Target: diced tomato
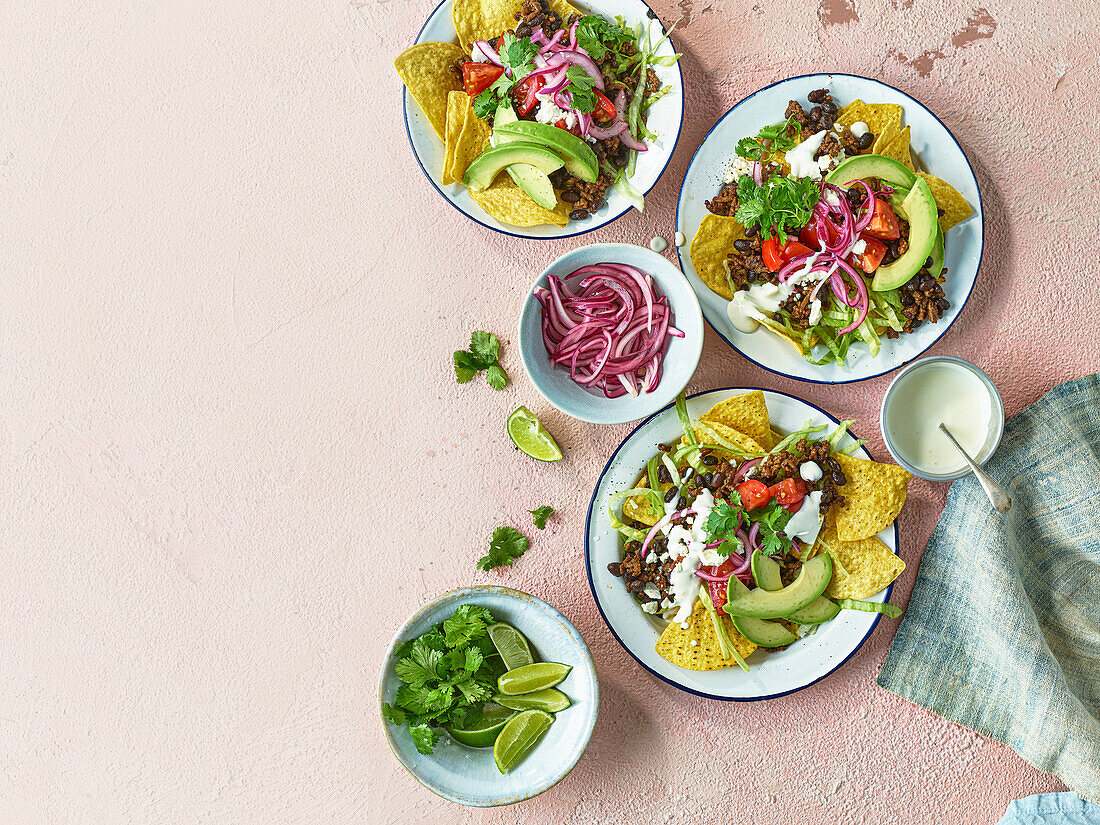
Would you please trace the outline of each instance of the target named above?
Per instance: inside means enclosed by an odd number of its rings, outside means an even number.
[[[880,241],[869,237],[861,238],[865,245],[863,252],[851,255],[852,263],[867,273],[873,273],[881,263],[887,251],[886,245]]]
[[[516,107],[519,115],[527,115],[533,110],[537,102],[535,96],[538,90],[545,85],[545,79],[540,75],[530,75],[514,86],[513,95],[516,101]]]
[[[462,64],[462,72],[464,89],[470,97],[475,97],[495,82],[504,72],[504,68],[493,64],[469,61]]]
[[[794,512],[800,507],[807,490],[805,482],[799,478],[787,478],[771,487],[769,491],[784,508]]]
[[[901,236],[898,218],[888,203],[876,197],[874,204],[874,210],[871,221],[864,233],[876,238],[887,239],[897,239]]]
[[[603,122],[608,122],[615,119],[617,113],[617,109],[609,98],[601,92],[597,90],[593,90],[596,98],[596,107],[593,113],[596,119]]]
[[[809,254],[812,250],[807,246],[795,239],[794,235],[788,235],[786,244],[781,247],[777,238],[773,237],[762,243],[761,257],[770,271],[777,271],[790,259],[799,255]]]
[[[802,243],[812,250],[816,251],[821,249],[821,245],[819,237],[815,227],[816,221],[801,229],[800,238]],[[826,242],[831,243],[837,239],[837,230],[834,224],[826,219],[825,224],[827,237]]]
[[[717,610],[721,610],[727,600],[728,587],[726,582],[715,582],[707,581],[707,588],[713,604]],[[717,576],[725,576],[732,573],[735,566],[732,560],[728,559],[718,566],[705,566],[701,568],[703,572]]]
[[[751,510],[764,505],[770,501],[771,497],[771,491],[769,487],[762,482],[754,479],[749,479],[739,484],[736,489],[740,496],[743,505],[746,510]]]
[[[564,119],[560,119],[553,124],[559,128],[568,131],[576,136],[580,136],[579,124],[576,123],[572,126],[567,126]]]

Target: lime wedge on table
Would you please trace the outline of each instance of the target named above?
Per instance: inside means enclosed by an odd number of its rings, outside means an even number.
[[[522,760],[534,747],[549,728],[554,718],[551,714],[538,710],[531,709],[517,714],[508,721],[497,737],[494,746],[494,758],[500,773],[506,773]]]
[[[497,623],[488,627],[488,635],[495,648],[500,655],[507,670],[511,670],[534,663],[534,660],[529,645],[525,637],[513,627],[504,623]]]
[[[511,696],[530,693],[553,687],[565,679],[572,667],[557,663],[541,662],[528,665],[508,671],[498,678],[498,689],[500,693]]]
[[[553,437],[525,406],[520,406],[507,418],[507,431],[515,446],[528,456],[544,462],[553,462],[562,459],[562,452]]]
[[[511,717],[515,715],[513,710],[492,703],[488,703],[482,707],[482,716],[478,723],[465,729],[459,728],[447,728],[448,733],[459,743],[472,747],[488,747],[493,745],[498,735]]]
[[[553,687],[526,694],[513,696],[507,696],[500,694],[494,697],[494,701],[503,706],[515,710],[521,710],[536,709],[551,712],[559,712],[568,708],[571,703],[567,696]]]

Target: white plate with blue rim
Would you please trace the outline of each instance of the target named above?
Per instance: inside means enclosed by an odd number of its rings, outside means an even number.
[[[510,624],[527,637],[536,661],[557,662],[573,666],[566,679],[556,687],[568,696],[572,706],[555,714],[554,722],[532,752],[507,774],[501,774],[495,765],[492,748],[471,748],[458,743],[446,734],[441,735],[432,755],[419,754],[406,727],[397,728],[380,716],[387,741],[396,758],[420,784],[437,795],[462,805],[488,807],[515,803],[538,795],[564,779],[579,760],[587,746],[597,718],[599,694],[595,665],[584,639],[564,615],[544,601],[521,591],[495,585],[476,585],[444,593],[417,610],[396,633],[384,657],[379,682],[380,705],[393,704],[400,681],[393,670],[398,646],[423,634],[452,615],[461,604],[474,604],[487,608],[497,620]]]
[[[590,586],[600,614],[619,643],[644,668],[658,678],[686,692],[707,698],[735,701],[749,701],[777,698],[807,688],[836,671],[856,653],[878,624],[882,614],[847,610],[783,651],[757,650],[746,660],[751,670],[746,673],[736,666],[719,671],[697,672],[680,668],[658,655],[654,648],[666,622],[644,613],[621,579],[608,572],[608,564],[622,561],[623,538],[609,525],[608,504],[614,493],[631,488],[658,445],[675,442],[684,434],[674,407],[670,406],[640,423],[617,448],[598,479],[589,507],[585,531],[585,560]],[[826,434],[841,422],[814,405],[785,393],[763,390],[773,429],[781,435],[800,429],[806,421],[827,426]],[[720,401],[757,388],[721,388],[688,397],[688,412],[694,421]],[[899,537],[896,521],[876,536],[894,553],[898,552]],[[868,599],[879,603],[889,601],[892,585]],[[851,454],[856,458],[872,459],[862,446]],[[840,446],[852,443],[846,436]]]
[[[976,178],[963,150],[946,126],[925,106],[907,94],[879,81],[846,74],[813,74],[787,79],[763,88],[736,104],[714,125],[692,158],[684,179],[677,210],[677,227],[690,241],[679,249],[681,266],[698,295],[704,317],[721,338],[745,358],[774,373],[797,380],[818,383],[847,383],[881,376],[918,358],[944,336],[963,310],[975,284],[984,248],[984,213]],[[945,264],[948,274],[943,289],[951,306],[936,324],[925,323],[912,333],[882,340],[880,353],[873,359],[865,343],[852,344],[846,364],[813,365],[801,357],[788,343],[762,329],[748,335],[734,328],[726,313],[728,301],[708,288],[697,274],[690,259],[689,246],[707,212],[705,201],[714,197],[727,175],[738,140],[755,135],[762,126],[780,122],[790,99],[805,104],[808,93],[827,86],[839,107],[859,98],[868,103],[896,103],[904,108],[904,123],[911,126],[911,147],[920,170],[934,174],[954,186],[973,208],[973,215],[945,233]]]
[[[614,221],[632,208],[629,202],[612,188],[608,190],[603,206],[583,220],[570,221],[564,228],[548,224],[529,227],[517,227],[498,221],[481,208],[462,184],[441,184],[441,175],[444,156],[443,143],[408,90],[403,89],[403,108],[407,134],[415,157],[426,177],[445,200],[476,223],[504,234],[527,238],[567,238],[590,232]],[[639,153],[635,175],[629,180],[636,191],[645,195],[655,186],[671,160],[682,126],[684,110],[683,82],[679,61],[671,66],[655,66],[654,70],[663,86],[670,86],[670,91],[654,103],[648,113],[647,128],[656,135],[647,152]],[[629,27],[640,21],[651,25],[654,43],[662,37],[660,20],[642,0],[588,0],[573,4],[582,12],[600,15],[612,21],[618,14]],[[417,36],[415,43],[438,42],[458,43],[452,16],[451,0],[444,0],[434,10]],[[658,56],[673,56],[676,52],[672,39],[668,37],[657,51]]]

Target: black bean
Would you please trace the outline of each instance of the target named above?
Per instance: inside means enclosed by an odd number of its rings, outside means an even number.
[[[581,194],[573,190],[566,190],[561,193],[562,200],[567,203],[574,203],[580,200]]]
[[[714,472],[713,486],[716,488],[720,488],[723,484],[726,477],[724,473],[718,472]]]
[[[836,103],[831,100],[824,100],[822,103],[822,108],[824,112],[835,116],[837,114],[838,110]]]
[[[936,300],[936,304],[941,311],[945,311],[950,308],[950,303],[944,298],[940,298]]]
[[[941,217],[945,215],[945,211],[942,209],[938,208],[937,210],[937,214]]]
[[[666,483],[671,481],[671,476],[666,466],[662,464],[662,465],[658,467],[657,476],[659,482]]]
[[[645,582],[639,579],[635,579],[627,583],[627,587],[628,591],[635,592],[643,590],[645,586]]]
[[[744,233],[746,238],[754,238],[758,234],[759,230],[757,226],[753,225],[753,226],[746,227]]]
[[[569,219],[578,221],[587,218],[589,213],[583,209],[573,209],[569,214]]]
[[[738,251],[744,253],[751,251],[752,247],[750,242],[744,239],[738,239],[734,241],[734,248]]]
[[[862,151],[870,148],[874,142],[875,137],[871,132],[867,132],[859,138],[858,147]]]
[[[807,96],[807,100],[812,103],[821,103],[826,100],[826,97],[828,93],[826,89],[818,89],[810,92]]]
[[[703,464],[707,466],[713,466],[718,465],[719,461],[718,457],[711,455],[705,455],[702,460]]]
[[[710,487],[714,486],[714,472],[707,472],[703,477],[703,481],[706,486]]]
[[[866,197],[865,193],[862,187],[853,186],[847,190],[845,195],[846,199],[851,206],[858,206],[863,203]]]
[[[924,264],[924,267],[929,268],[933,265],[933,259],[930,255],[926,260]]]
[[[515,33],[518,38],[529,38],[532,32],[531,27],[525,23],[522,23],[516,27]]]
[[[664,501],[667,503],[671,502],[678,496],[679,492],[679,487],[673,486],[665,493],[664,497]]]
[[[822,115],[821,123],[822,127],[827,130],[832,130],[835,123],[835,116],[827,112]]]
[[[621,563],[617,562],[612,562],[607,565],[607,569],[610,574],[619,578],[622,574],[622,567]]]

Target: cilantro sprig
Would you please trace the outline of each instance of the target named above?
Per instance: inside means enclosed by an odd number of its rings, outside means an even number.
[[[518,558],[524,554],[529,546],[529,539],[514,528],[509,526],[501,526],[494,530],[491,540],[488,554],[480,558],[477,563],[477,567],[483,571],[487,571],[512,564]]]
[[[471,337],[470,349],[455,351],[453,355],[453,362],[457,383],[463,384],[470,382],[480,371],[485,371],[487,383],[496,390],[502,390],[507,383],[507,374],[498,362],[500,344],[499,340],[494,334],[483,331],[474,331]]]
[[[414,744],[420,753],[431,755],[444,727],[467,727],[481,718],[481,707],[493,694],[497,676],[502,672],[487,633],[488,626],[496,621],[489,611],[479,606],[464,603],[448,618],[420,636],[401,645],[396,652],[395,674],[402,683],[397,691],[393,705],[383,704],[383,716],[392,724],[399,727],[407,725]]]
[[[533,525],[540,530],[545,529],[548,519],[555,512],[554,508],[546,504],[535,509],[527,511],[532,515]]]
[[[784,509],[774,497],[764,507],[753,510],[747,513],[751,521],[759,524],[758,541],[763,552],[769,556],[788,552],[793,546],[790,539],[781,534],[793,514]]]
[[[609,48],[617,52],[623,44],[633,44],[635,40],[634,34],[623,26],[609,22],[603,18],[593,15],[585,15],[578,23],[576,33],[578,45],[586,51],[595,60],[602,60],[607,54]]]
[[[738,180],[738,206],[734,218],[745,227],[755,226],[759,228],[762,241],[777,235],[781,242],[785,243],[788,232],[800,229],[809,221],[813,209],[820,197],[820,183],[808,178],[774,177],[765,182],[763,186],[757,186],[750,176],[742,175]]]
[[[755,138],[746,137],[741,139],[736,146],[736,154],[749,160],[758,161],[776,151],[785,151],[794,147],[799,142],[800,132],[797,128],[790,130],[791,125],[798,126],[792,118],[788,118],[785,122],[766,126],[760,129]],[[770,141],[768,148],[764,148],[763,141]]]
[[[736,537],[736,533],[742,523],[742,514],[740,497],[736,491],[732,491],[729,496],[729,502],[720,500],[715,505],[704,524],[704,528],[713,540],[721,540],[723,543],[714,548],[719,554],[727,556],[732,552],[743,553],[740,540]]]
[[[571,103],[574,110],[586,113],[594,111],[596,104],[596,96],[593,90],[595,81],[585,70],[578,66],[570,66],[565,73],[569,82],[566,88],[571,96]]]

